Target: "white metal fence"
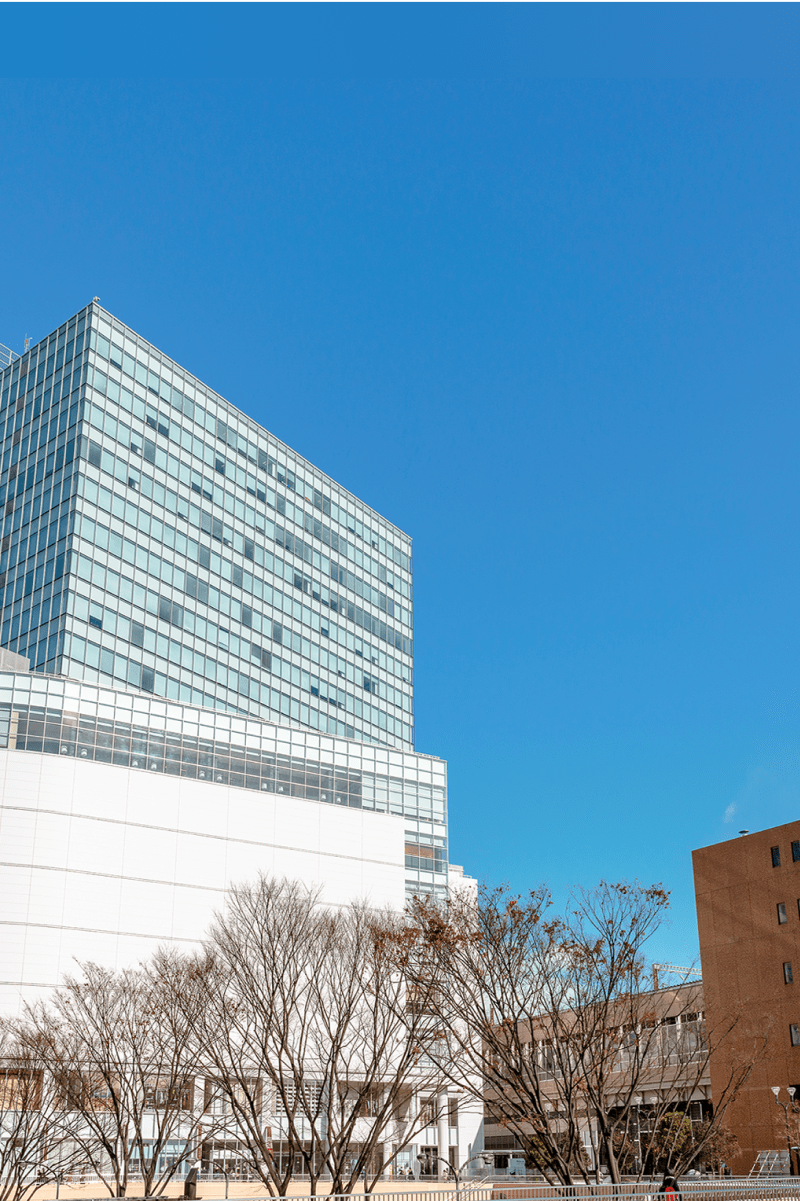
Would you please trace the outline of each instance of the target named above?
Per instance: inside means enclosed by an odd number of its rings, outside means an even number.
[[[456,1195],[464,1201],[637,1201],[664,1201],[659,1195],[661,1177],[654,1181],[643,1181],[619,1185],[600,1185],[580,1183],[555,1186],[544,1183],[515,1183],[498,1180],[454,1182],[442,1188],[410,1191],[380,1191],[373,1195],[381,1201],[454,1201]],[[798,1201],[800,1197],[800,1176],[761,1180],[745,1178],[711,1179],[682,1179],[679,1186],[683,1201]],[[350,1201],[351,1194],[338,1194],[327,1197],[327,1201]],[[316,1198],[293,1195],[289,1201],[319,1201],[319,1193]],[[245,1201],[237,1196],[233,1182],[229,1201]],[[265,1198],[248,1197],[246,1201],[269,1201]]]
[[[661,1181],[661,1177],[655,1180],[624,1183],[620,1185],[575,1183],[570,1185],[552,1185],[539,1181],[487,1180],[465,1180],[422,1189],[385,1191],[380,1182],[372,1195],[378,1201],[524,1201],[664,1201],[659,1192]],[[787,1176],[764,1179],[742,1177],[736,1178],[680,1179],[679,1186],[683,1201],[800,1201],[800,1177]],[[288,1201],[352,1201],[353,1196],[364,1196],[361,1187],[356,1194],[326,1194],[324,1182],[320,1182],[320,1190],[316,1195],[291,1193]],[[245,1181],[230,1179],[228,1201],[271,1201],[270,1195],[262,1192],[244,1194]],[[224,1184],[224,1177],[217,1173],[200,1173],[198,1180],[199,1197],[203,1184]],[[64,1179],[63,1184],[93,1184],[99,1179],[91,1174],[75,1174]],[[127,1198],[134,1201],[141,1179],[130,1177]],[[171,1184],[183,1184],[176,1176]],[[258,1182],[247,1182],[252,1189]]]

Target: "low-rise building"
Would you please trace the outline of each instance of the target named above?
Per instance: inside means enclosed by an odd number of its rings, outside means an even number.
[[[762,1151],[786,1152],[799,1141],[798,1114],[793,1113],[788,1087],[800,1089],[800,821],[754,833],[744,832],[738,837],[693,852],[698,927],[707,1012],[711,1023],[737,1022],[739,1035],[725,1041],[711,1058],[711,1088],[717,1095],[738,1059],[752,1055],[758,1056],[725,1121],[737,1137],[740,1149],[732,1168],[738,1172],[748,1172]]]
[[[651,1174],[658,1167],[656,1148],[659,1125],[678,1112],[697,1126],[713,1113],[702,982],[695,980],[641,994],[634,1002],[640,1018],[632,1029],[630,1004],[620,1001],[618,1030],[609,1038],[610,1059],[614,1061],[605,1093],[610,1114],[627,1111],[618,1156],[623,1175]],[[590,1171],[605,1167],[596,1113],[583,1099],[587,1093],[580,1083],[581,1069],[571,1048],[563,1049],[561,1056],[554,1050],[549,1021],[544,1019],[528,1041],[536,1062],[552,1130],[566,1130],[568,1113],[579,1128],[585,1167]],[[498,1171],[523,1172],[527,1156],[521,1142],[504,1121],[495,1095],[487,1091],[480,1148],[485,1152],[487,1162]],[[575,1080],[565,1082],[559,1064],[565,1054],[575,1060]]]

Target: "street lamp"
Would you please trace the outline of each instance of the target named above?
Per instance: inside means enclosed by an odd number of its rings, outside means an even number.
[[[795,1175],[795,1166],[792,1152],[793,1150],[791,1142],[788,1117],[789,1110],[794,1108],[794,1098],[796,1090],[794,1086],[788,1086],[787,1091],[789,1095],[789,1101],[784,1103],[780,1101],[779,1096],[781,1090],[780,1086],[772,1086],[771,1089],[775,1097],[776,1103],[784,1112],[787,1147],[789,1162],[790,1175]]]
[[[435,1157],[436,1161],[444,1164],[448,1171],[452,1173],[455,1179],[455,1195],[456,1201],[458,1201],[461,1174],[468,1165],[472,1162],[479,1159],[483,1160],[485,1153],[481,1152],[472,1156],[461,1164],[460,1168],[457,1168],[440,1156]]]

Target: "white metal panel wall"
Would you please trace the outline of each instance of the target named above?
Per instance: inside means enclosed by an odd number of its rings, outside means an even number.
[[[399,817],[84,761],[22,751],[0,750],[0,1012],[16,1012],[23,997],[29,1000],[56,985],[77,959],[90,959],[112,966],[130,965],[149,955],[159,944],[174,940],[185,946],[201,938],[215,910],[223,906],[225,889],[262,871],[322,887],[324,900],[335,905],[357,897],[399,909],[404,905],[404,821]]]

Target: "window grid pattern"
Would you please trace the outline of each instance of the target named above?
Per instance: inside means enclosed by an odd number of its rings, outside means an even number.
[[[0,498],[9,545],[0,564],[2,645],[29,656],[37,669],[142,689],[165,698],[305,726],[339,736],[408,749],[414,748],[411,547],[407,538],[103,311],[92,304],[2,373]]]
[[[60,671],[66,616],[69,535],[75,503],[77,430],[80,417],[80,395],[87,368],[87,313],[85,309],[0,373],[0,512],[2,516],[2,540],[0,544],[0,644],[28,656],[35,669],[50,672]]]
[[[0,677],[0,745],[14,750],[92,760],[129,768],[202,780],[209,783],[306,798],[310,802],[344,805],[405,818],[406,887],[409,894],[424,892],[445,896],[447,881],[447,795],[446,766],[442,761],[413,753],[368,746],[356,740],[335,739],[295,728],[164,701],[144,695],[35,674],[1,672]]]

